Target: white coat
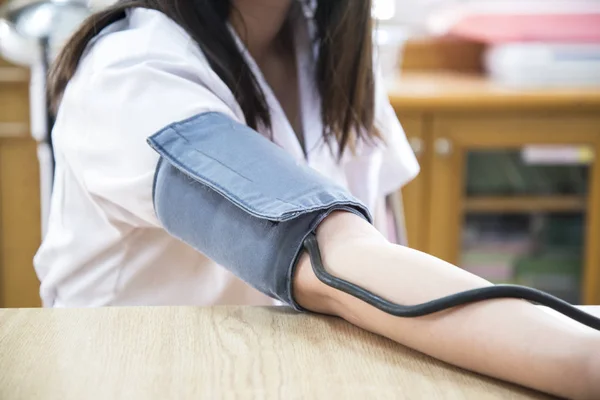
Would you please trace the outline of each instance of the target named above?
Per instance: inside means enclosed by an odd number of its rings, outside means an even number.
[[[35,267],[41,282],[41,295],[44,306],[63,307],[82,307],[130,305],[165,305],[274,304],[272,300],[248,286],[223,268],[163,230],[155,214],[152,199],[152,183],[158,156],[146,143],[147,138],[169,124],[208,111],[217,111],[243,122],[244,116],[233,94],[210,67],[203,54],[182,29],[160,12],[136,8],[128,12],[127,18],[108,27],[94,40],[64,94],[53,134],[56,157],[56,174],[47,234],[35,259]],[[302,120],[308,155],[306,159],[300,144],[282,109],[258,68],[239,40],[239,45],[264,91],[271,112],[273,141],[284,149],[299,163],[304,163],[347,188],[369,207],[375,208],[377,200],[401,187],[418,173],[418,165],[384,90],[381,79],[377,79],[376,122],[386,140],[386,146],[362,146],[356,156],[349,155],[337,163],[329,148],[322,143],[319,103],[311,73],[314,63],[310,10],[305,9],[297,25],[296,40]]]

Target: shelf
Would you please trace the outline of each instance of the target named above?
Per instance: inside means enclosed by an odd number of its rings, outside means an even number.
[[[405,112],[416,111],[466,111],[471,113],[475,110],[500,110],[504,112],[511,111],[539,110],[546,113],[550,110],[558,110],[562,111],[574,109],[596,111],[600,103],[600,91],[597,86],[560,88],[512,88],[493,82],[483,74],[459,73],[448,71],[408,71],[389,78],[386,83],[390,100],[395,109]]]
[[[582,212],[586,210],[586,198],[579,196],[550,196],[546,197],[536,196],[513,196],[509,197],[473,197],[465,199],[464,210],[468,212],[487,212],[491,213],[496,212],[510,213],[545,212]]]

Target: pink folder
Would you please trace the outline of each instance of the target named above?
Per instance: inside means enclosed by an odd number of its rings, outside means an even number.
[[[501,15],[473,15],[464,17],[449,31],[450,35],[491,44],[522,42],[587,43],[600,43],[600,14],[563,14],[529,15],[525,14],[513,15],[505,14]]]

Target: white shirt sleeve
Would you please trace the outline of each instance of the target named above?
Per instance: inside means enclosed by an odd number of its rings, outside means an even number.
[[[418,162],[408,142],[407,138],[395,111],[390,103],[384,80],[380,71],[377,72],[375,82],[375,124],[380,131],[385,141],[380,177],[380,194],[387,195],[396,191],[416,177],[420,169]]]
[[[172,49],[143,46],[135,51],[132,43],[126,43],[121,39],[97,43],[81,65],[79,71],[65,92],[59,112],[55,133],[57,150],[73,172],[79,182],[110,220],[136,226],[160,226],[154,211],[152,191],[158,156],[147,144],[147,138],[170,124],[210,111],[223,113],[239,121],[240,114],[232,102],[215,93],[225,85],[196,54]],[[123,49],[127,44],[130,55]]]

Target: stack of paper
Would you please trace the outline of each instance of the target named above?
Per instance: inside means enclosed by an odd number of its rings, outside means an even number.
[[[501,83],[514,86],[579,86],[600,85],[600,0],[523,0],[519,1],[505,0],[479,0],[458,2],[440,9],[433,13],[428,20],[428,28],[433,33],[458,37],[485,43],[488,47],[485,58],[485,64],[491,77]]]

